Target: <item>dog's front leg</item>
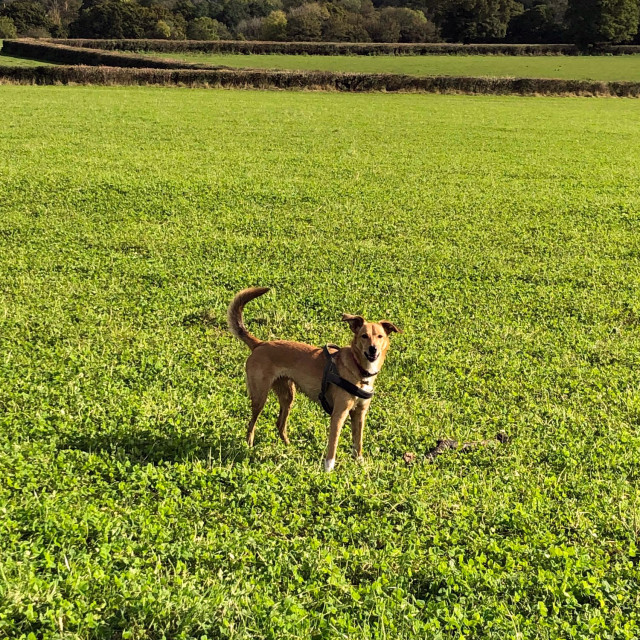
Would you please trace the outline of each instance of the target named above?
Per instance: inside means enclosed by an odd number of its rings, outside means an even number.
[[[334,469],[337,447],[340,434],[343,425],[349,413],[349,406],[336,403],[331,416],[331,421],[329,437],[325,461],[325,471],[330,472]]]
[[[360,406],[350,412],[352,435],[352,441],[353,445],[352,452],[354,458],[360,462],[363,460],[362,452],[363,444],[364,426],[368,407],[367,408]]]

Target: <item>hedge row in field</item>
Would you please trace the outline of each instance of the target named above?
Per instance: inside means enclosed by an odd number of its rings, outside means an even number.
[[[158,40],[148,39],[140,40],[50,39],[54,43],[86,48],[123,51],[141,51],[180,52],[195,51],[213,53],[267,54],[330,55],[579,55],[583,53],[575,45],[565,44],[543,44],[539,45],[517,44],[472,44],[468,45],[440,43],[359,43],[297,42],[221,41],[202,41]],[[640,53],[640,46],[628,46],[607,46],[593,52],[616,55]]]
[[[379,91],[394,92],[453,92],[475,94],[564,95],[640,97],[640,83],[622,82],[597,82],[574,80],[517,78],[457,77],[441,76],[418,77],[409,75],[381,74],[343,73],[323,71],[293,71],[238,69],[147,69],[77,66],[52,66],[48,67],[0,67],[0,82],[33,84],[158,85],[172,85],[196,87],[226,87],[268,89],[312,89],[357,92]]]
[[[179,61],[155,58],[128,53],[117,53],[86,48],[69,46],[49,41],[40,41],[28,39],[20,39],[18,40],[5,40],[2,49],[3,53],[14,56],[61,64],[120,67],[128,68],[185,69],[220,68]]]

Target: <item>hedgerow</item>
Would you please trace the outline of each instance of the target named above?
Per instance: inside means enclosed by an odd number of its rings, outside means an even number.
[[[24,84],[153,85],[201,87],[226,87],[268,89],[297,89],[330,90],[349,92],[368,92],[372,91],[489,94],[609,96],[624,97],[640,97],[640,83],[626,82],[595,82],[580,80],[435,76],[414,76],[394,74],[370,74],[317,71],[289,71],[246,69],[147,69],[116,67],[79,66],[18,67],[0,67],[0,81]]]

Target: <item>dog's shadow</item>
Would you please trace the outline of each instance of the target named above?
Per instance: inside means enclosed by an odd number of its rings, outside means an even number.
[[[279,463],[291,457],[315,459],[323,449],[324,441],[312,428],[305,429],[300,424],[291,444],[285,447],[277,436],[274,425],[271,433],[267,432],[268,426],[258,434],[255,447],[249,448],[246,443],[244,430],[216,433],[216,426],[204,424],[199,425],[197,432],[187,432],[168,423],[151,429],[138,427],[121,430],[95,431],[84,433],[71,433],[61,434],[57,446],[58,450],[75,450],[121,460],[127,459],[134,465],[146,464],[175,463],[198,461],[211,466],[223,466],[245,462],[262,463],[270,461]]]
[[[191,434],[178,433],[168,429],[160,435],[155,431],[141,429],[134,432],[120,433],[111,432],[67,435],[59,440],[58,449],[73,449],[100,455],[105,455],[119,459],[127,459],[134,464],[158,464],[162,462],[174,463],[197,460],[216,466],[241,462],[252,457],[252,452],[247,446],[242,435],[218,435],[207,438]]]

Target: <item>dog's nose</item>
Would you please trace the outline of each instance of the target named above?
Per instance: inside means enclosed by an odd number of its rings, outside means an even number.
[[[369,352],[372,356],[373,355],[375,354],[377,350],[375,346],[371,345],[370,347],[369,345]]]

